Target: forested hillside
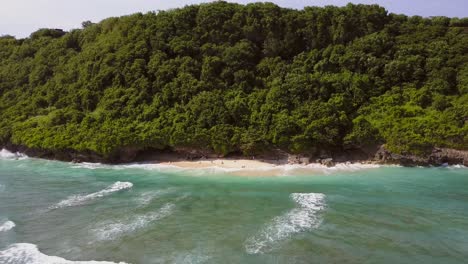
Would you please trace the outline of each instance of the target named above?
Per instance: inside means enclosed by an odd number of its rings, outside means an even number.
[[[7,35],[0,38],[0,145],[12,144],[54,151],[90,151],[107,157],[123,148],[152,149],[191,148],[223,154],[238,153],[249,155],[276,148],[295,153],[313,153],[327,148],[348,149],[383,143],[394,153],[422,153],[436,146],[468,150],[468,19],[439,17],[427,18],[390,14],[383,8],[376,5],[348,5],[344,7],[307,7],[302,10],[285,9],[270,3],[242,5],[223,2],[215,2],[171,10],[106,19],[99,23],[83,22],[83,28],[67,32],[57,29],[42,29],[21,40]]]

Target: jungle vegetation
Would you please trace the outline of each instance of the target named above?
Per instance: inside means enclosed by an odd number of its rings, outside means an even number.
[[[309,153],[327,148],[344,149],[384,143],[391,150],[398,153],[421,153],[435,146],[468,150],[468,18],[404,16],[390,13],[378,5],[348,5],[344,7],[307,7],[301,10],[282,8],[272,3],[236,4],[220,1],[177,9],[109,18],[97,23],[83,22],[82,27],[68,32],[58,29],[41,29],[22,39],[9,36],[0,36],[0,145],[10,143],[39,149],[89,151],[107,156],[124,147],[147,149],[191,148],[212,151],[219,154],[240,153],[248,155],[276,147],[293,153]]]

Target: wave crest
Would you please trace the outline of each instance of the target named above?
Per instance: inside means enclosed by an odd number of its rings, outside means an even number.
[[[294,234],[306,231],[318,227],[322,222],[319,212],[325,209],[325,195],[320,193],[293,193],[290,196],[293,201],[297,203],[297,207],[282,215],[274,218],[271,223],[266,226],[260,233],[248,239],[245,244],[245,249],[248,254],[257,254],[271,251],[277,243],[288,238]]]
[[[8,231],[14,228],[17,225],[13,222],[11,221],[7,221],[1,225],[0,226],[0,232],[3,232]]]
[[[1,149],[0,152],[0,159],[23,159],[28,157],[24,154],[18,152],[14,153],[9,151],[5,149]]]
[[[93,193],[85,195],[75,195],[71,196],[48,209],[55,209],[73,206],[81,205],[92,200],[106,196],[119,191],[132,188],[133,184],[130,182],[123,182],[117,181],[103,190]]]
[[[43,264],[47,263],[74,264],[116,264],[115,262],[101,261],[73,261],[67,260],[63,258],[55,256],[49,256],[39,251],[37,246],[33,244],[25,243],[19,243],[10,245],[6,250],[0,251],[0,263],[7,264]],[[124,262],[119,262],[119,264],[127,264]]]
[[[105,164],[99,163],[83,162],[81,163],[73,163],[71,167],[71,168],[78,169],[91,169],[89,170],[106,169],[120,170],[131,169],[154,170],[160,171],[162,170],[173,169],[178,169],[179,167],[171,165],[168,165],[156,163],[133,163],[114,165],[116,164]]]

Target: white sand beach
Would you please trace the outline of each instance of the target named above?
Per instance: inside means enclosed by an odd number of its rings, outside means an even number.
[[[218,170],[235,175],[244,176],[273,176],[298,175],[325,174],[335,171],[354,171],[364,169],[368,169],[380,167],[379,165],[375,164],[353,163],[339,163],[334,166],[330,167],[317,163],[303,164],[288,164],[287,160],[259,160],[237,159],[207,159],[205,160],[187,161],[183,160],[177,161],[167,161],[159,163],[161,165],[177,167],[182,169],[205,170]]]

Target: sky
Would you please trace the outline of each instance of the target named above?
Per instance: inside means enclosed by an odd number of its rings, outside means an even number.
[[[12,35],[18,38],[26,37],[39,28],[60,28],[66,30],[81,27],[81,22],[89,20],[93,22],[97,22],[108,17],[126,15],[138,12],[146,12],[186,6],[185,5],[211,1],[201,0],[104,0],[0,0],[0,35]],[[392,13],[411,15],[418,15],[426,17],[433,16],[468,17],[468,0],[268,0],[281,6],[300,9],[306,6],[345,5],[349,2],[368,4],[378,4],[384,7]],[[242,0],[227,1],[229,2],[246,3],[258,1]]]

